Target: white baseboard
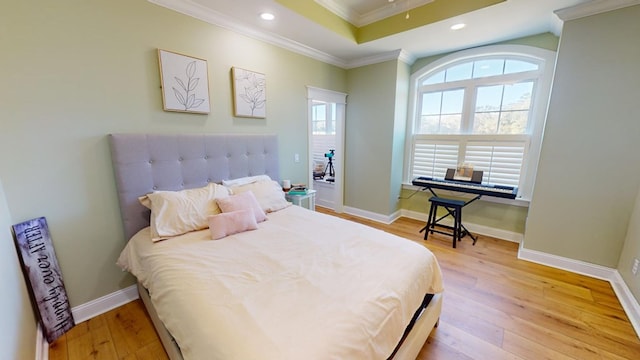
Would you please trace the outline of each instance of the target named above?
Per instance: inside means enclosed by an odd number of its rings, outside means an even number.
[[[344,206],[343,211],[348,214],[386,224],[392,223],[396,218],[398,212],[391,215],[384,215],[352,207]]]
[[[126,288],[104,296],[81,305],[72,308],[72,313],[76,324],[92,318],[139,298],[136,285],[135,284]]]
[[[618,271],[616,269],[615,274],[616,281],[610,281],[613,288],[633,327],[639,338],[640,336],[640,303],[636,299],[626,283]]]
[[[613,289],[631,323],[638,337],[640,337],[640,305],[623,279],[617,269],[610,268],[577,260],[562,257],[534,250],[525,249],[521,243],[518,255],[519,259],[525,260],[556,268],[604,280],[610,282]]]
[[[137,299],[139,295],[135,284],[125,288],[78,306],[71,309],[76,325],[80,323],[118,307]],[[48,360],[48,353],[49,345],[44,337],[40,325],[38,325],[36,339],[36,360]]]
[[[426,222],[429,215],[425,213],[401,209],[390,215],[384,215],[356,208],[344,206],[344,212],[348,214],[379,222],[386,224],[390,224],[402,216]],[[465,222],[464,225],[471,233],[492,237],[503,240],[519,243],[521,243],[523,239],[523,234],[506,230]],[[444,219],[443,223],[452,225],[446,221],[449,219]]]
[[[41,325],[38,322],[37,326],[36,341],[36,347],[35,360],[48,360],[48,350],[49,348],[48,343],[44,337]]]
[[[333,209],[335,204],[333,201],[330,201],[323,199],[316,198],[316,206],[319,206],[331,209]]]
[[[523,238],[523,234],[506,230],[494,228],[467,222],[464,222],[464,226],[475,235],[476,234],[493,237],[499,239],[519,243],[521,243]],[[399,215],[406,217],[427,222],[428,214],[420,212],[402,209]],[[444,218],[443,223],[450,225],[453,223]]]

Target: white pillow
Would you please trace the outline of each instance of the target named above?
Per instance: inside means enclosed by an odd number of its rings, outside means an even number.
[[[256,176],[251,176],[233,179],[231,180],[223,180],[222,183],[223,185],[228,187],[245,185],[259,181],[264,181],[273,180],[267,175],[258,175]]]
[[[229,191],[226,187],[212,183],[204,187],[177,191],[157,191],[138,198],[142,204],[151,210],[150,224],[152,241],[162,240],[192,231],[208,228],[208,216],[217,214],[221,212],[215,199],[229,197]]]
[[[271,180],[262,180],[255,182],[238,186],[233,186],[229,188],[232,194],[238,194],[249,191],[253,192],[259,204],[266,213],[278,211],[291,205],[291,203],[286,200],[284,191],[278,182]]]

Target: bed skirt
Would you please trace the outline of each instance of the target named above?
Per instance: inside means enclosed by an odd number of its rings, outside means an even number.
[[[419,310],[414,322],[408,333],[402,340],[391,359],[396,360],[415,360],[420,351],[432,330],[437,325],[441,311],[443,293],[429,295],[430,299],[425,307],[421,307],[422,311]],[[138,291],[148,313],[164,348],[170,360],[183,360],[180,348],[159,318],[150,298],[148,290],[139,283],[137,283]]]

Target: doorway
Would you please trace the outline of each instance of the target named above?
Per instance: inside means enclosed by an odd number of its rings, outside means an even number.
[[[333,210],[337,212],[343,211],[344,157],[344,135],[346,94],[307,86],[308,94],[309,140],[309,180],[310,188],[316,190],[316,204]]]

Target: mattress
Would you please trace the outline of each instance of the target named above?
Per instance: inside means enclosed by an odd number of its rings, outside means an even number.
[[[157,243],[150,242],[149,228],[142,229],[128,243],[117,261],[122,268],[132,273],[148,291],[160,319],[175,339],[186,359],[386,359],[392,353],[426,294],[434,294],[443,291],[440,268],[433,254],[425,248],[411,241],[370,227],[295,206],[268,214],[268,220],[259,224],[259,228],[212,241],[208,230],[197,231]]]

